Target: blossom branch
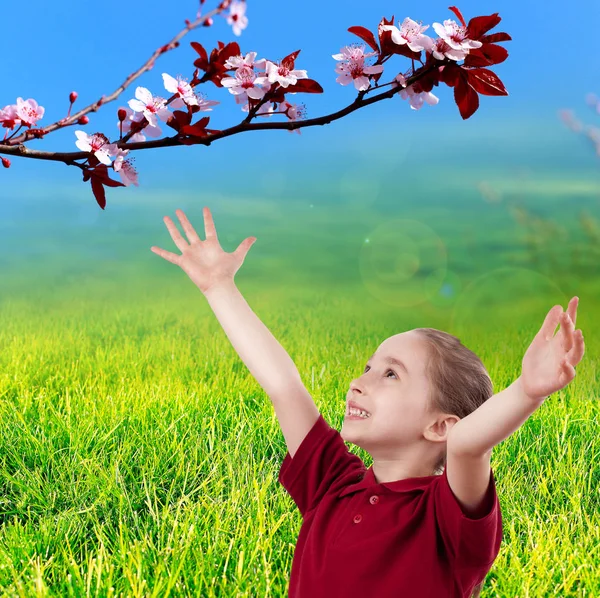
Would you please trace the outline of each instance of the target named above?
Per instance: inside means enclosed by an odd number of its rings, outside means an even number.
[[[127,78],[114,92],[107,96],[102,95],[100,99],[71,116],[58,121],[40,129],[30,129],[17,138],[10,138],[0,143],[1,153],[14,154],[25,157],[32,157],[28,150],[24,152],[20,149],[16,152],[7,151],[6,145],[11,146],[23,143],[35,138],[40,138],[49,133],[67,126],[75,124],[85,115],[90,112],[95,112],[103,105],[115,100],[129,85],[147,71],[152,69],[157,58],[163,54],[178,47],[180,39],[194,29],[200,26],[209,26],[212,22],[212,16],[220,13],[227,8],[232,0],[224,0],[217,8],[192,22],[186,20],[186,27],[182,30],[169,42],[156,50],[144,64]],[[39,159],[52,159],[47,154],[54,155],[54,152],[40,152],[35,157]],[[62,157],[57,159],[64,161]],[[88,124],[84,122],[79,124]]]
[[[399,94],[402,99],[409,99],[411,109],[418,110],[425,104],[436,105],[440,100],[430,91],[441,82],[454,89],[454,98],[463,119],[470,118],[479,108],[479,94],[494,96],[509,95],[501,80],[487,67],[504,61],[509,54],[498,42],[510,41],[510,36],[504,32],[488,34],[501,20],[498,14],[474,17],[467,24],[457,7],[450,6],[462,25],[450,19],[432,25],[439,38],[433,39],[423,33],[427,28],[407,17],[398,27],[384,17],[378,26],[376,35],[361,25],[350,27],[348,31],[360,37],[364,44],[347,45],[331,57],[338,61],[336,82],[344,86],[352,84],[359,92],[353,103],[333,113],[305,120],[304,108],[287,101],[286,94],[323,93],[322,85],[308,77],[307,71],[294,67],[300,50],[293,52],[277,63],[265,58],[256,60],[257,52],[242,53],[238,44],[220,42],[209,54],[199,42],[190,42],[197,55],[192,81],[162,73],[164,86],[173,95],[167,100],[138,85],[128,108],[118,108],[119,141],[113,143],[101,132],[90,135],[80,130],[75,130],[79,152],[47,152],[25,148],[24,142],[67,125],[88,123],[87,113],[116,98],[132,81],[151,68],[159,55],[178,46],[180,38],[196,26],[213,24],[210,15],[220,12],[232,4],[227,19],[236,36],[248,25],[245,0],[222,0],[216,10],[193,24],[186,20],[187,27],[168,44],[157,50],[149,60],[109,97],[105,97],[74,115],[65,118],[44,129],[32,129],[45,112],[34,99],[17,98],[17,104],[0,109],[0,125],[10,130],[19,127],[13,136],[0,144],[0,154],[63,162],[81,168],[84,182],[89,181],[98,204],[104,209],[106,201],[104,188],[138,184],[133,158],[125,159],[131,150],[188,145],[208,145],[217,140],[242,132],[256,130],[286,130],[299,133],[305,127],[328,124],[362,108]],[[209,111],[219,102],[206,99],[195,93],[194,87],[210,81],[229,91],[248,116],[238,124],[224,130],[208,129],[209,116],[192,123],[193,115],[201,111]],[[384,63],[394,55],[403,55],[412,61],[412,71],[397,74],[389,83],[379,84]],[[146,141],[146,137],[161,137],[159,119],[178,132],[175,136]],[[280,113],[287,117],[287,122],[251,122],[258,116],[267,117]],[[109,178],[109,167],[121,176],[123,183]],[[366,95],[388,86],[392,88],[366,99]],[[22,125],[30,130],[15,138]],[[366,58],[377,56],[375,64],[367,64]],[[0,158],[4,167],[11,167],[8,159]],[[70,96],[71,106],[78,96],[73,91]],[[415,70],[415,60],[422,66]],[[365,44],[373,51],[365,52]],[[200,69],[205,74],[198,79]],[[424,50],[425,62],[420,59]]]
[[[194,144],[210,146],[212,142],[241,132],[261,130],[292,130],[312,126],[329,124],[357,110],[380,101],[391,98],[403,89],[398,83],[396,87],[367,99],[363,99],[368,90],[359,92],[355,101],[344,108],[328,115],[304,120],[281,122],[275,122],[249,123],[247,118],[239,124],[195,140]],[[70,152],[66,153],[31,150],[22,145],[14,148],[1,148],[2,153],[18,155],[23,157],[55,161],[63,161],[82,167],[73,160],[88,158],[89,152]],[[185,144],[176,136],[151,141],[137,142],[116,142],[117,147],[133,150],[152,149],[162,147],[172,147]],[[407,86],[411,85],[433,70],[439,68],[440,64],[435,64],[422,71],[418,71],[413,77],[409,77],[406,81]],[[396,81],[392,81],[381,86],[393,85]]]

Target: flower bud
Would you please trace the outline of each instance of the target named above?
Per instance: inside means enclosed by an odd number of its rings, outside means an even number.
[[[77,123],[81,125],[85,125],[89,123],[89,118],[86,116],[88,115],[83,115],[78,119]]]
[[[208,17],[208,18],[204,20],[203,25],[205,27],[207,27],[212,26],[214,21],[213,21],[212,17]]]
[[[5,168],[9,168],[11,164],[11,163],[8,159],[3,157],[2,159],[2,163]]]
[[[75,102],[76,101],[78,96],[77,92],[73,91],[70,95],[69,97],[71,104]]]
[[[121,122],[125,120],[127,116],[127,113],[125,109],[123,108],[119,108],[118,111],[118,118]]]

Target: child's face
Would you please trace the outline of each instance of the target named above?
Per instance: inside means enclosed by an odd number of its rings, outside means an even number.
[[[409,331],[387,338],[364,367],[364,374],[352,381],[346,399],[346,413],[340,433],[343,439],[363,448],[375,459],[392,459],[402,455],[406,457],[408,446],[417,457],[421,448],[425,450],[428,440],[440,440],[429,431],[429,426],[439,420],[441,415],[427,411],[427,398],[429,394],[429,386],[424,370],[428,357],[426,347],[417,332]],[[353,401],[372,415],[366,419],[348,419],[348,401]],[[386,361],[387,357],[395,358],[406,365],[408,373],[400,366]]]

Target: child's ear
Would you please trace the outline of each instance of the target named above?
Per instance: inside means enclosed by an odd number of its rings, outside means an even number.
[[[424,435],[427,439],[435,442],[446,441],[453,426],[461,419],[454,415],[446,415],[438,419],[425,430]]]

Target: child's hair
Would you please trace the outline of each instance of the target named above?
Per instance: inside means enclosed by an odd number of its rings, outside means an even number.
[[[429,357],[425,370],[425,374],[430,384],[431,390],[427,405],[431,411],[439,410],[444,413],[454,414],[461,419],[475,410],[493,395],[493,384],[485,367],[477,355],[462,344],[458,338],[448,333],[431,328],[415,328],[427,346]],[[434,475],[443,473],[446,463],[446,454],[445,449],[435,466]],[[473,588],[472,598],[479,598],[484,579]]]

